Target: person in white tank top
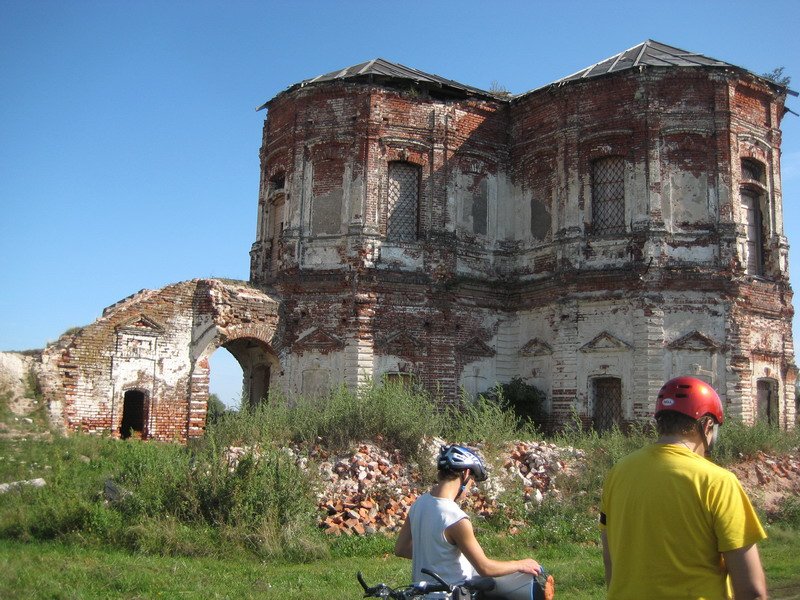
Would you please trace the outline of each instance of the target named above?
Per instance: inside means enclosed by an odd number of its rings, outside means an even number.
[[[487,477],[485,466],[476,452],[463,446],[451,445],[442,447],[437,463],[437,481],[429,492],[419,497],[410,508],[407,518],[400,531],[395,548],[395,555],[412,560],[412,578],[414,582],[434,580],[420,570],[426,568],[438,574],[446,581],[453,582],[474,576],[497,577],[517,572],[540,575],[541,565],[531,558],[509,561],[501,561],[488,558],[476,538],[469,516],[457,505],[457,500],[469,493],[475,481],[484,481]]]

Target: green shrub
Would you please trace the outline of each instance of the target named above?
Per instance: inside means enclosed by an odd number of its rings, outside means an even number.
[[[487,398],[503,403],[517,415],[523,422],[530,421],[537,427],[541,428],[546,425],[548,417],[545,407],[547,397],[545,392],[527,383],[521,377],[516,377],[506,384],[499,384],[487,394]]]

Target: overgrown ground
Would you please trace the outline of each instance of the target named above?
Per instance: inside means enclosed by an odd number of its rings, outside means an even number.
[[[286,403],[279,399],[251,414],[228,414],[211,426],[205,438],[187,447],[73,435],[68,439],[44,435],[41,416],[19,415],[19,405],[10,405],[8,396],[0,394],[0,482],[46,480],[45,487],[22,486],[0,497],[0,598],[145,598],[168,597],[253,598],[360,597],[355,571],[362,570],[368,581],[382,580],[395,585],[407,583],[410,563],[392,556],[392,536],[334,537],[323,535],[317,525],[316,480],[282,449],[287,445],[322,444],[339,450],[365,440],[400,449],[407,462],[421,461],[419,441],[434,436],[467,443],[480,441],[483,451],[495,462],[509,440],[542,438],[533,427],[523,425],[503,403],[482,401],[457,414],[440,414],[426,398],[406,389],[375,386],[359,398],[341,390],[324,399]],[[533,506],[511,493],[505,500],[505,510],[488,519],[474,518],[478,534],[490,554],[504,559],[532,554],[557,575],[559,598],[602,598],[604,591],[596,518],[597,499],[605,471],[619,458],[652,439],[646,430],[600,436],[575,428],[551,439],[559,445],[585,448],[583,465],[555,482],[563,495]],[[790,478],[767,499],[764,483],[750,489],[771,535],[761,548],[773,598],[800,598],[800,507],[797,478]],[[763,451],[774,457],[798,456],[799,435],[726,424],[719,459],[735,471],[756,463]],[[233,469],[223,458],[229,446],[251,448]],[[41,404],[30,402],[23,410],[42,412]],[[525,524],[509,536],[510,522]],[[422,480],[431,475],[430,469],[420,468]]]

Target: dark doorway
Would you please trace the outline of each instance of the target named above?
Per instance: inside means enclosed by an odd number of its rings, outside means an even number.
[[[774,380],[762,379],[757,381],[757,421],[764,422],[771,426],[778,426],[777,384]]]
[[[145,425],[147,418],[147,408],[145,400],[145,394],[138,390],[130,390],[125,392],[123,401],[122,422],[120,429],[120,435],[122,439],[127,439],[131,437],[140,438],[145,438]]]
[[[593,380],[593,398],[594,402],[593,421],[593,426],[596,431],[600,433],[610,431],[615,426],[620,427],[622,423],[622,399],[621,380],[618,378],[609,377],[605,378],[597,378]]]

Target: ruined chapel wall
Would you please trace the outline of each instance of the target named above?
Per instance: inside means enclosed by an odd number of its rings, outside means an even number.
[[[44,352],[43,365],[47,372],[45,394],[50,405],[59,407],[66,429],[120,435],[125,394],[131,391],[141,392],[144,397],[144,437],[162,440],[182,440],[202,434],[204,429],[208,394],[208,357],[218,347],[243,338],[257,340],[265,349],[270,350],[278,322],[277,302],[243,282],[224,282],[216,280],[194,280],[168,286],[159,290],[144,290],[106,309],[98,320],[52,345]]]
[[[166,440],[185,439],[188,416],[186,399],[190,374],[186,353],[191,342],[193,286],[189,284],[176,284],[157,293],[145,290],[107,309],[103,317],[78,332],[65,345],[52,347],[50,359],[58,377],[54,401],[61,403],[67,428],[118,435],[122,417],[122,400],[127,390],[142,391],[149,404],[148,436]]]

